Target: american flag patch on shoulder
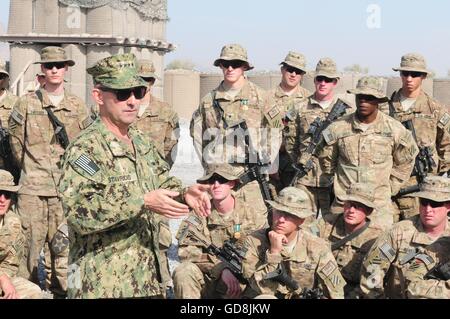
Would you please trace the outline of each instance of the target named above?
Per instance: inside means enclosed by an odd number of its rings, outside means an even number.
[[[93,176],[97,173],[100,169],[91,159],[84,154],[82,154],[74,163],[90,175]]]

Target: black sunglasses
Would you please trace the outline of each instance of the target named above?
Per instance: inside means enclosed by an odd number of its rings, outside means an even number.
[[[401,71],[401,75],[404,77],[412,76],[410,77],[414,78],[421,77],[421,76],[426,74],[425,73],[409,71]]]
[[[145,82],[149,83],[153,83],[155,82],[155,78],[151,77],[141,77]]]
[[[297,75],[301,75],[305,73],[305,72],[297,68],[291,66],[285,65],[284,64],[285,71],[289,73],[294,73],[294,71]]]
[[[129,89],[114,89],[106,88],[102,87],[101,90],[103,91],[110,92],[115,94],[118,101],[125,101],[129,99],[132,93],[136,99],[141,99],[145,96],[146,92],[146,87],[137,87]]]
[[[65,67],[66,65],[66,63],[64,62],[52,62],[50,63],[43,63],[44,68],[47,69],[51,70],[52,69],[55,67],[58,69],[61,69]]]
[[[214,176],[210,178],[207,182],[209,183],[207,184],[213,184],[217,181],[220,184],[224,184],[228,182],[229,182],[229,180],[223,177],[218,175],[214,175]]]
[[[433,208],[438,208],[443,206],[446,204],[443,202],[438,202],[427,199],[420,198],[420,204],[425,207],[429,205],[430,206]]]
[[[370,95],[358,94],[357,97],[360,100],[364,100],[369,102],[372,101],[378,100],[378,98],[372,95]]]
[[[334,81],[334,79],[323,76],[318,76],[315,78],[318,83],[324,82],[326,83],[330,83]]]
[[[1,73],[0,74],[0,80],[6,79],[8,76],[7,74]]]
[[[234,70],[235,69],[242,67],[244,64],[245,63],[239,60],[233,60],[229,61],[223,60],[220,63],[220,64],[223,68],[227,69],[231,66]]]
[[[7,199],[11,199],[11,198],[13,195],[13,193],[9,191],[1,190],[0,191],[0,198],[2,195]]]

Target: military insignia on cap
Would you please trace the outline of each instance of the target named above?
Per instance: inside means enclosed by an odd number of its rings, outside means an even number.
[[[100,169],[91,159],[84,154],[82,154],[74,163],[90,175],[93,176],[97,173]]]
[[[337,268],[337,265],[331,261],[329,261],[320,271],[326,276],[324,277],[329,277],[332,272]]]
[[[279,108],[276,106],[274,106],[268,113],[268,114],[270,117],[272,119],[277,116],[280,112]]]
[[[393,260],[395,256],[395,252],[393,248],[386,242],[379,247],[379,249],[386,258],[390,261],[392,261]]]

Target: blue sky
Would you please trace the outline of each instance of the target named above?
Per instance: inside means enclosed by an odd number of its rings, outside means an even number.
[[[421,52],[426,58],[430,69],[434,70],[438,76],[446,76],[450,66],[450,20],[448,16],[450,9],[450,1],[390,0],[350,0],[340,1],[324,0],[320,1],[290,0],[229,0],[225,1],[211,0],[169,0],[169,11],[170,21],[167,27],[167,40],[178,45],[177,51],[166,56],[167,63],[175,59],[188,59],[193,61],[200,71],[214,70],[211,63],[219,54],[221,47],[227,43],[240,43],[247,48],[251,62],[255,65],[256,70],[275,70],[289,50],[300,51],[306,55],[309,68],[313,68],[320,57],[328,56],[336,60],[340,68],[356,63],[369,68],[370,73],[380,75],[394,74],[391,68],[399,64],[401,55],[408,52]],[[1,0],[0,22],[6,26],[9,0]]]

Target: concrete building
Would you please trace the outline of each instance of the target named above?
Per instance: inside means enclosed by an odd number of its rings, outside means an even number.
[[[40,50],[44,47],[50,45],[59,45],[66,49],[69,57],[76,61],[76,65],[72,68],[67,76],[68,89],[90,103],[90,89],[92,85],[92,79],[86,72],[86,68],[92,65],[98,60],[112,54],[132,52],[139,58],[151,59],[155,64],[157,75],[163,79],[164,59],[165,54],[174,50],[174,45],[166,42],[167,0],[11,0],[10,5],[8,33],[0,37],[0,41],[7,41],[10,45],[10,72],[12,81],[19,79],[23,79],[19,86],[19,91],[23,90],[34,81],[35,74],[39,71],[39,66],[31,64],[39,59]],[[163,81],[158,81],[154,90],[154,95],[163,97]]]

